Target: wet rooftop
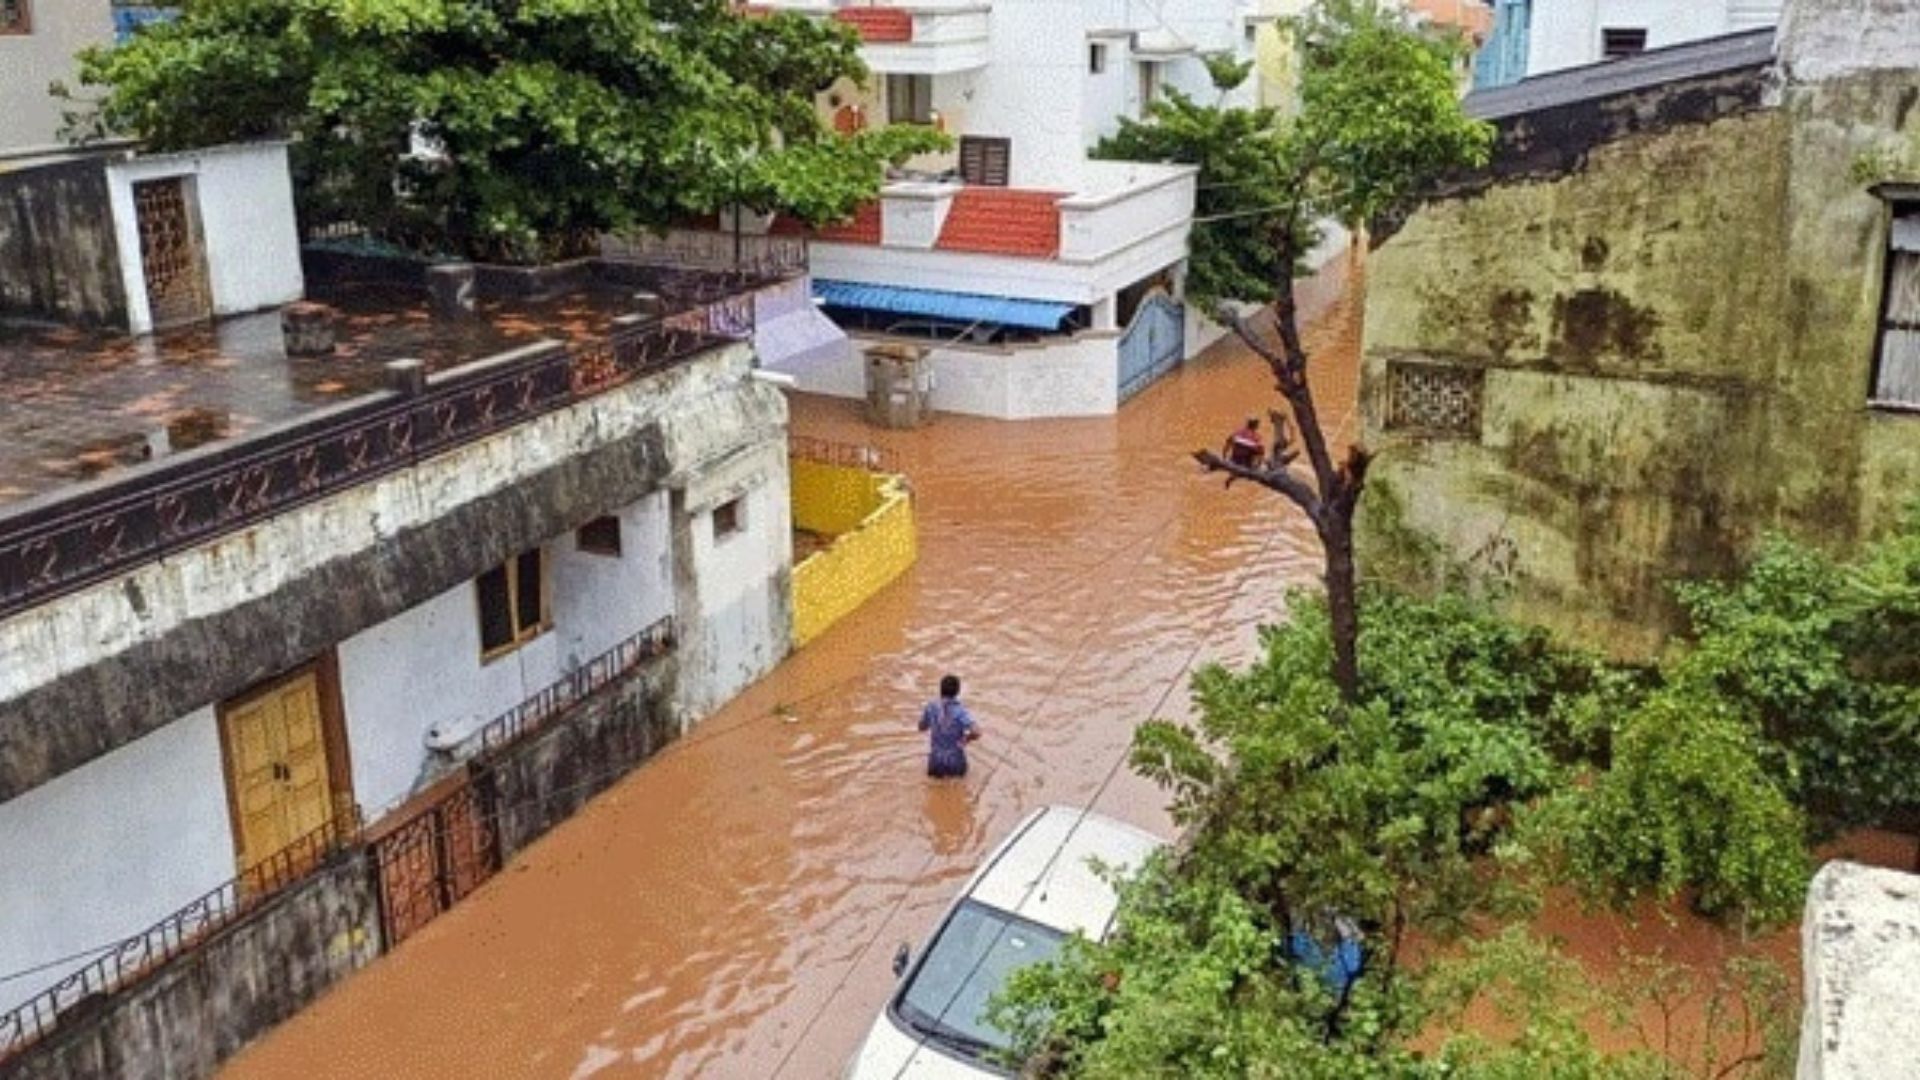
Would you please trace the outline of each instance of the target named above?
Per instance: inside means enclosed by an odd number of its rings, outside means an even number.
[[[389,285],[339,285],[310,290],[310,298],[335,309],[336,349],[322,357],[288,357],[277,309],[151,336],[132,337],[55,325],[0,322],[0,506],[147,461],[156,444],[176,452],[245,434],[385,387],[385,363],[418,357],[431,372],[455,367],[543,339],[578,341],[607,335],[615,317],[638,310],[635,290],[598,282],[548,300],[481,300],[475,317],[453,320],[433,318],[424,293]]]

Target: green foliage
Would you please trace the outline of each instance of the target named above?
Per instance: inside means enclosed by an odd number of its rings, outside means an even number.
[[[1920,620],[1920,510],[1916,510],[1900,533],[1871,546],[1858,561],[1845,565],[1778,537],[1763,544],[1750,570],[1733,583],[1698,583],[1681,587],[1680,594],[1690,614],[1696,641],[1672,666],[1671,680],[1696,695],[1722,701],[1761,737],[1761,762],[1828,830],[1882,822],[1920,807]]]
[[[876,133],[850,139],[826,130],[813,96],[839,77],[864,77],[853,36],[837,24],[790,15],[747,19],[709,0],[204,0],[173,23],[151,27],[123,47],[82,53],[82,80],[106,93],[68,117],[76,136],[131,132],[162,151],[261,137],[292,137],[297,186],[308,221],[353,220],[414,249],[520,262],[577,253],[600,231],[665,223],[736,200],[817,221],[843,217],[876,192],[886,163],[944,142],[932,132]],[[415,135],[440,153],[408,153]]]
[[[1762,740],[1725,702],[1678,688],[1658,692],[1624,721],[1614,734],[1612,767],[1542,808],[1538,831],[1542,847],[1560,853],[1571,882],[1623,904],[1644,893],[1664,897],[1692,888],[1696,907],[1704,913],[1770,926],[1797,916],[1809,875],[1805,818],[1763,762]]]
[[[1291,598],[1291,621],[1264,632],[1262,659],[1243,673],[1210,666],[1194,678],[1198,727],[1150,721],[1135,735],[1134,767],[1171,790],[1176,819],[1193,827],[1191,845],[1180,864],[1159,864],[1123,891],[1124,935],[1106,946],[1081,945],[1061,964],[1018,979],[1001,1015],[1048,1068],[1073,1076],[1391,1076],[1416,1074],[1421,1060],[1408,1046],[1428,1014],[1418,985],[1399,975],[1401,944],[1411,934],[1430,944],[1452,940],[1483,920],[1515,917],[1532,909],[1525,873],[1487,873],[1488,852],[1504,865],[1514,807],[1559,787],[1565,774],[1544,734],[1561,730],[1556,700],[1601,692],[1588,660],[1552,649],[1540,635],[1503,625],[1461,600],[1418,603],[1379,593],[1365,597],[1361,699],[1343,711],[1329,673],[1329,625],[1321,600],[1301,593]],[[1330,920],[1337,914],[1367,928],[1368,969],[1344,998],[1284,958],[1289,934],[1304,931],[1331,948]]]
[[[1737,699],[1717,693],[1687,665],[1664,680],[1556,646],[1540,631],[1516,626],[1457,596],[1420,601],[1376,589],[1363,592],[1360,696],[1344,709],[1329,675],[1330,634],[1323,600],[1295,594],[1287,624],[1263,631],[1261,659],[1242,672],[1209,666],[1193,679],[1199,718],[1193,727],[1154,719],[1135,732],[1134,768],[1168,789],[1188,843],[1121,886],[1120,934],[1104,945],[1076,941],[1056,963],[1020,973],[995,1007],[1031,1075],[1087,1077],[1603,1077],[1630,1080],[1724,1074],[1757,1047],[1776,1063],[1792,1049],[1790,991],[1778,971],[1745,961],[1705,977],[1652,957],[1628,957],[1617,980],[1603,981],[1514,925],[1537,911],[1539,885],[1556,878],[1616,904],[1688,894],[1700,910],[1749,927],[1790,920],[1804,897],[1807,825],[1786,779],[1772,772],[1771,744]],[[1902,538],[1841,575],[1858,584],[1877,630],[1904,627],[1916,611],[1913,548]],[[1288,936],[1302,931],[1329,947],[1335,915],[1365,930],[1367,966],[1344,997],[1289,959]],[[1645,1043],[1639,1053],[1602,1052],[1592,1034],[1605,1017],[1632,1021]],[[1645,1019],[1705,1011],[1706,1037],[1662,1038]],[[1877,653],[1875,664],[1910,664],[1900,648]],[[1771,580],[1763,567],[1737,592]]]
[[[1330,0],[1294,28],[1304,47],[1298,116],[1286,123],[1273,108],[1210,108],[1172,91],[1153,104],[1145,121],[1122,120],[1119,132],[1094,148],[1096,157],[1198,164],[1200,188],[1187,293],[1205,307],[1227,300],[1265,301],[1315,242],[1314,222],[1327,217],[1358,225],[1417,192],[1442,172],[1483,161],[1491,145],[1491,128],[1461,113],[1452,67],[1459,44],[1423,35],[1406,24],[1404,15],[1371,0]],[[1223,91],[1245,79],[1246,65],[1209,62],[1209,72]]]

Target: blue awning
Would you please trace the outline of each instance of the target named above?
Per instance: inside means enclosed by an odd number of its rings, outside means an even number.
[[[1072,304],[828,280],[814,279],[813,296],[828,306],[943,319],[963,323],[987,323],[1051,331],[1060,329],[1062,321],[1075,309]]]

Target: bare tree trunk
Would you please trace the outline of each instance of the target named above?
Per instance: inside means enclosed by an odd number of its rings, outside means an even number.
[[[1353,552],[1352,519],[1353,508],[1350,504],[1344,513],[1331,515],[1319,532],[1325,554],[1325,577],[1333,650],[1333,678],[1344,700],[1350,704],[1357,699],[1359,684],[1357,657],[1358,622],[1356,573]]]
[[[1348,446],[1343,460],[1336,463],[1322,431],[1307,374],[1308,357],[1299,330],[1293,275],[1289,271],[1277,284],[1273,308],[1277,343],[1244,318],[1233,318],[1233,328],[1242,341],[1265,360],[1274,375],[1276,387],[1290,407],[1293,433],[1289,433],[1288,417],[1270,412],[1275,428],[1271,457],[1250,466],[1233,463],[1207,449],[1193,454],[1205,467],[1257,482],[1294,502],[1311,520],[1322,545],[1334,659],[1332,677],[1347,705],[1356,702],[1359,688],[1357,582],[1353,551],[1353,518],[1371,456],[1363,446]],[[1311,483],[1291,470],[1303,450],[1312,475]]]

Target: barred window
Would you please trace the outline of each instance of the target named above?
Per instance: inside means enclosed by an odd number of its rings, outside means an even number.
[[[0,0],[0,35],[16,34],[22,35],[31,33],[31,0]]]
[[[1390,431],[1402,431],[1433,436],[1476,440],[1480,437],[1484,373],[1479,369],[1432,364],[1393,361],[1388,368],[1389,398],[1386,427]]]
[[[1900,408],[1920,408],[1920,200],[1893,203],[1886,277],[1872,394],[1873,403]]]

